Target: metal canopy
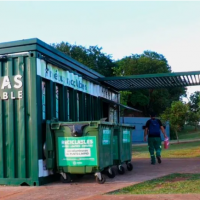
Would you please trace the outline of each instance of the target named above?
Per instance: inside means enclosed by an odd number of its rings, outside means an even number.
[[[113,77],[99,78],[98,80],[105,83],[119,91],[127,90],[146,89],[157,89],[161,88],[178,87],[200,85],[200,71],[192,71],[190,72],[185,72],[171,73],[153,74],[135,75],[131,76],[117,77]]]
[[[139,110],[125,105],[118,103],[108,99],[102,97],[98,97],[101,99],[105,102],[109,103],[113,105],[115,105],[115,104],[123,108],[131,110],[138,112],[143,112]]]
[[[32,38],[34,39],[29,39],[16,41],[10,42],[0,43],[0,58],[10,54],[25,52],[30,52],[37,51],[41,53],[44,57],[42,58],[46,59],[50,62],[56,62],[55,64],[59,66],[64,69],[69,70],[69,68],[90,78],[94,81],[98,78],[103,78],[104,76],[84,65],[67,55],[59,51],[51,46],[40,40],[36,38]]]

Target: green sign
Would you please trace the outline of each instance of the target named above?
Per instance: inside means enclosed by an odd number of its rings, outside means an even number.
[[[81,137],[77,138],[73,137],[58,137],[58,156],[59,166],[93,166],[97,165],[97,156],[96,141],[96,137],[92,136],[88,136],[86,137]]]
[[[105,145],[109,145],[110,144],[111,136],[111,130],[107,129],[104,129],[103,132],[102,144]]]
[[[130,131],[128,130],[123,130],[123,143],[130,143]]]

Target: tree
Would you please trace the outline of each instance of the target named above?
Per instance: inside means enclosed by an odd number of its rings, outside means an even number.
[[[173,132],[175,132],[178,143],[179,141],[178,133],[184,125],[185,123],[188,110],[188,105],[183,103],[184,102],[178,101],[174,101],[176,102],[172,102],[171,107],[166,109],[161,116],[161,119],[165,121],[169,121],[170,123],[170,127]]]
[[[189,103],[189,107],[190,111],[195,112],[196,113],[200,111],[200,104],[199,106],[200,102],[200,92],[198,91],[194,92],[194,93],[190,95],[189,100],[190,100]]]
[[[189,99],[190,101],[188,102],[189,110],[187,117],[188,124],[192,125],[196,128],[194,129],[197,130],[197,126],[200,120],[200,92],[198,91],[194,92],[194,93],[190,95]]]
[[[200,119],[200,112],[195,112],[189,111],[187,115],[187,120],[188,124],[194,126],[195,128],[195,132],[197,129],[197,127],[199,123]]]
[[[112,59],[112,55],[108,55],[102,52],[102,48],[97,46],[91,46],[88,48],[84,47],[80,45],[72,45],[68,43],[62,42],[57,44],[52,44],[53,47],[69,56],[83,64],[92,69],[96,71],[105,76],[113,76],[113,69],[116,66]]]
[[[102,48],[95,46],[91,46],[87,48],[80,45],[72,45],[68,43],[62,42],[57,44],[52,44],[52,46],[68,55],[69,56],[83,64],[105,76],[118,76],[137,75],[142,74],[165,73],[170,73],[171,69],[165,57],[161,54],[151,51],[144,51],[144,53],[140,55],[138,54],[133,54],[115,62],[112,59],[111,55],[106,54],[102,52]],[[181,95],[184,95],[186,90],[183,86],[179,88],[162,89],[148,90],[141,90],[126,92],[121,92],[121,101],[127,105],[143,111],[144,115],[147,116],[149,115],[149,110],[152,109],[156,112],[157,115],[161,114],[166,107],[170,107],[172,101],[178,101]]]
[[[142,110],[145,116],[149,116],[149,110],[151,109],[155,111],[157,115],[161,114],[165,109],[171,105],[172,101],[178,101],[181,95],[185,95],[186,90],[183,86],[179,88],[160,89],[148,90],[147,89],[143,90],[132,91],[125,97],[127,100],[127,105],[132,106],[140,110]],[[116,62],[116,66],[114,69],[114,73],[116,76],[120,76],[137,75],[143,74],[166,73],[171,73],[171,68],[168,63],[165,57],[161,54],[155,52],[149,51],[144,51],[144,53],[140,55],[137,54],[126,57]],[[124,99],[124,93],[121,94],[122,99]]]

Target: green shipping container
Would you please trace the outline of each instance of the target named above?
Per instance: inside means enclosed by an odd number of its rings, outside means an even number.
[[[94,121],[91,122],[85,121],[81,122],[48,122],[47,125],[46,137],[47,139],[46,148],[47,164],[47,168],[51,170],[56,169],[61,175],[61,180],[64,182],[71,182],[72,178],[71,174],[81,175],[93,173],[96,175],[96,181],[99,183],[105,183],[105,176],[101,172],[105,171],[109,173],[110,168],[113,164],[113,124],[108,122]]]
[[[0,57],[0,83],[1,87],[0,96],[0,184],[17,185],[24,184],[35,185],[39,185],[38,174],[38,143],[36,142],[38,139],[37,131],[38,123],[36,106],[37,108],[36,81],[36,60],[33,53],[32,56],[28,54],[22,54],[24,55],[12,56],[5,56]]]
[[[126,165],[128,170],[131,171],[133,168],[131,161],[132,159],[132,133],[134,129],[134,126],[129,125],[125,124],[119,124],[121,125],[116,125],[114,128],[113,147],[113,155],[114,165],[117,165],[118,167],[118,172],[119,174],[123,174],[125,173],[125,169],[123,166],[124,162]]]
[[[118,94],[110,88],[109,89],[96,80],[103,76],[92,70],[68,56],[60,52],[49,45],[37,39],[30,39],[13,42],[3,43],[0,44],[0,85],[1,89],[0,94],[0,184],[11,185],[40,185],[54,181],[57,177],[52,170],[46,168],[47,161],[43,152],[43,147],[46,140],[46,120],[50,120],[56,118],[61,121],[70,121],[99,120],[107,115],[106,111],[107,109],[102,102],[101,97],[108,98],[108,95],[116,98]]]

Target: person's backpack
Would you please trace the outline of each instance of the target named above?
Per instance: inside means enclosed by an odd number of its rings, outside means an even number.
[[[150,120],[149,129],[149,135],[154,136],[160,136],[160,125],[157,119],[152,119]]]

